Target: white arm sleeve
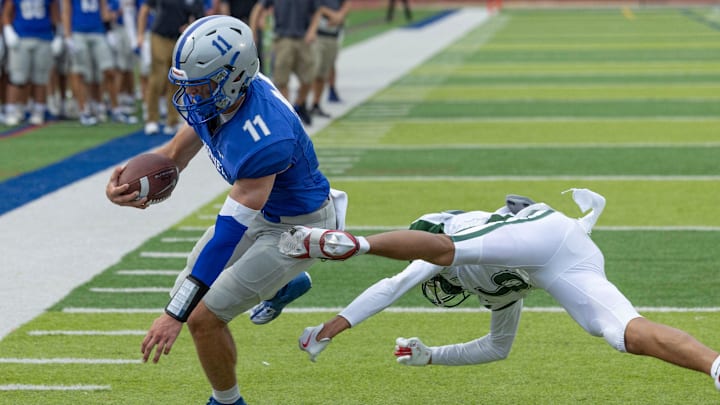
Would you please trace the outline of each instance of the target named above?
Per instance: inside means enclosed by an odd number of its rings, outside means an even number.
[[[433,365],[449,365],[453,366],[462,365],[480,364],[505,359],[509,353],[517,332],[522,306],[523,306],[521,299],[509,307],[491,313],[491,329],[489,334],[481,338],[465,343],[442,346],[431,347]]]
[[[357,297],[344,309],[338,314],[349,321],[351,326],[354,326],[389,306],[412,288],[439,273],[444,268],[421,260],[415,260],[402,271],[393,277],[382,279],[367,289]]]

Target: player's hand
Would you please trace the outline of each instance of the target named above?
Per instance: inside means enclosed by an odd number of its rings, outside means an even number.
[[[53,39],[51,43],[51,51],[54,57],[57,57],[62,54],[62,53],[64,49],[64,45],[62,36],[58,35],[56,35]]]
[[[419,338],[415,337],[409,338],[404,338],[400,337],[396,339],[395,353],[394,351],[398,363],[411,366],[424,366],[430,363],[431,359],[431,350],[421,342]]]
[[[65,48],[69,54],[75,54],[77,51],[77,47],[72,37],[66,37],[65,39],[64,37]]]
[[[154,321],[141,345],[141,353],[143,353],[143,362],[147,362],[151,355],[154,348],[157,346],[152,362],[157,364],[162,354],[168,355],[173,345],[182,329],[182,323],[167,314],[163,314]]]
[[[5,42],[8,48],[16,48],[19,44],[19,37],[15,30],[13,26],[8,24],[3,27],[3,34]]]
[[[106,32],[106,40],[111,50],[116,50],[118,46],[118,41],[117,37],[114,32],[110,31]]]
[[[126,194],[129,187],[129,184],[118,184],[120,175],[124,169],[124,167],[116,167],[111,175],[110,179],[106,187],[106,197],[115,204],[122,206],[126,206],[144,209],[148,207],[148,198],[143,198],[139,200],[135,199],[139,196],[139,191]]]

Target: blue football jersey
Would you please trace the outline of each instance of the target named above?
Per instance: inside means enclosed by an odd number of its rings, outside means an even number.
[[[50,17],[50,0],[11,0],[14,4],[15,12],[12,24],[19,37],[24,38],[36,38],[50,41],[53,37],[53,27]]]
[[[100,0],[72,0],[72,7],[71,24],[73,32],[90,33],[105,33],[106,31],[102,20],[100,6]]]
[[[329,193],[329,182],[319,169],[319,164],[312,143],[294,109],[265,76],[260,74],[250,85],[244,101],[233,117],[212,133],[206,123],[193,127],[203,141],[210,157],[219,173],[231,185],[240,178],[258,178],[277,173],[272,191],[263,210],[266,218],[301,215],[315,211],[327,200]]]

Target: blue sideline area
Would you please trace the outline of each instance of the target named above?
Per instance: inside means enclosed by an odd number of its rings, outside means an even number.
[[[19,207],[69,184],[124,161],[135,155],[167,142],[170,138],[166,136],[148,136],[141,130],[105,143],[34,171],[25,173],[0,183],[0,193],[3,197],[0,201],[0,215]]]
[[[441,11],[431,16],[417,22],[408,25],[403,28],[417,29],[422,28],[438,21],[449,16],[458,11],[458,9],[449,9],[447,10]]]

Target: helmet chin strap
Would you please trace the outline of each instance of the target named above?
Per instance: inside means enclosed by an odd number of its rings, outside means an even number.
[[[222,123],[224,123],[228,121],[235,115],[239,108],[241,106],[245,99],[245,95],[244,94],[240,97],[239,97],[237,101],[224,112],[220,114],[220,118]]]

